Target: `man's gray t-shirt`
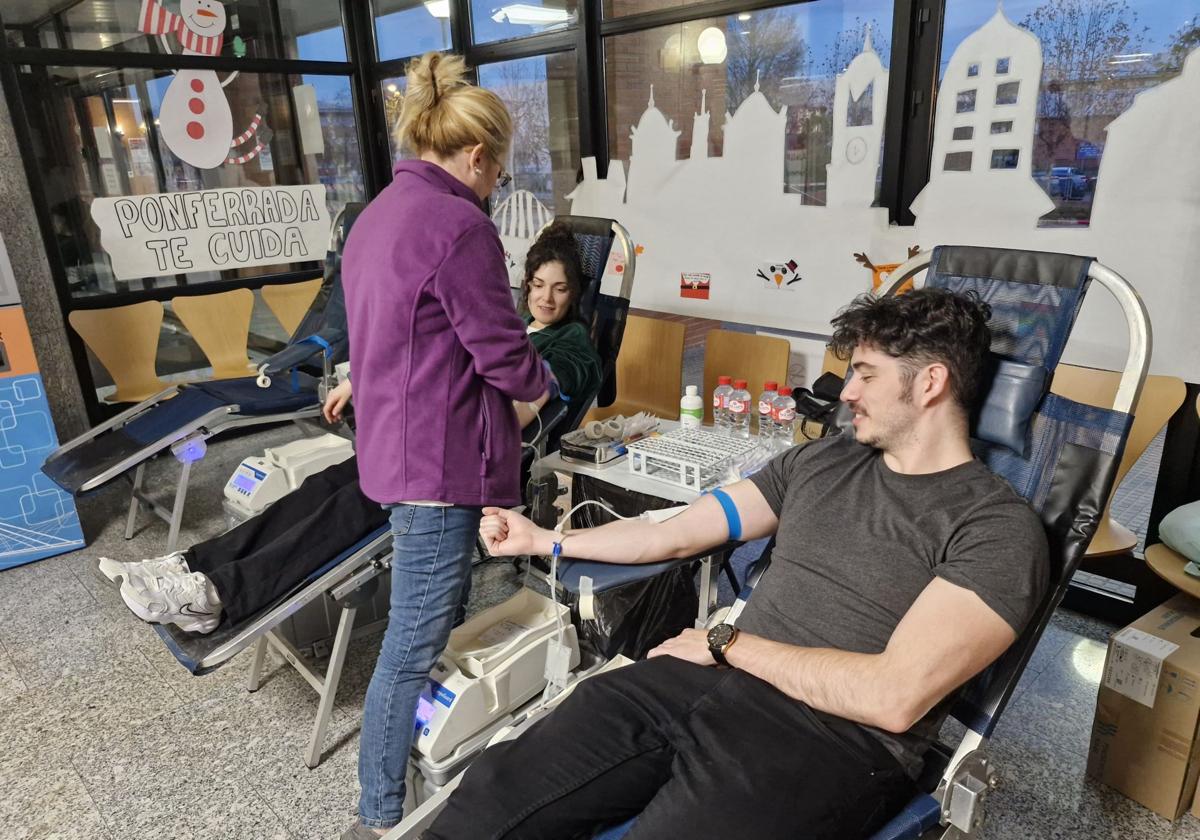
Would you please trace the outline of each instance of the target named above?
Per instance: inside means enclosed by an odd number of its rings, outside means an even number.
[[[1043,527],[1033,510],[1001,479],[975,460],[942,472],[919,475],[897,474],[885,464],[881,451],[840,436],[786,451],[751,478],[780,521],[771,563],[737,623],[741,630],[783,643],[864,653],[882,653],[901,618],[935,576],[974,592],[1019,634],[1042,598],[1048,582],[1048,551]],[[949,702],[942,702],[906,733],[898,735],[866,726],[914,777],[921,768],[921,758],[944,718]]]

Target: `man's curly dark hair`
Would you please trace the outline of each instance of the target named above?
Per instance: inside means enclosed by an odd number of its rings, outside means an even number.
[[[861,345],[880,351],[902,362],[905,386],[910,385],[919,369],[935,361],[944,364],[949,372],[949,385],[956,402],[969,414],[979,398],[987,364],[992,334],[987,323],[991,315],[991,308],[973,292],[961,294],[938,288],[922,288],[900,295],[878,298],[870,294],[860,295],[833,319],[834,334],[829,347],[839,359],[849,359],[855,347]]]
[[[527,253],[525,263],[525,273],[520,300],[520,312],[529,313],[528,298],[535,272],[544,264],[557,261],[562,264],[569,292],[569,304],[563,320],[567,322],[581,319],[579,302],[584,290],[583,272],[574,237],[569,227],[563,222],[554,222],[544,229]]]

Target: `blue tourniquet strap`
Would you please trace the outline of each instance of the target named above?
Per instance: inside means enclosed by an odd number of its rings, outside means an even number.
[[[709,492],[719,502],[726,516],[730,540],[739,540],[741,536],[742,525],[738,511],[734,502],[723,489],[717,488]]]
[[[323,350],[323,354],[326,356],[330,355],[331,351],[331,344],[323,338],[315,334],[300,340],[298,343],[313,343],[319,345]]]

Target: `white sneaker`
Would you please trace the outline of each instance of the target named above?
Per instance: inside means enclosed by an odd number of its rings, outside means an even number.
[[[121,587],[121,594],[128,607],[142,620],[152,623],[173,623],[186,632],[208,633],[213,631],[220,622],[222,606],[215,588],[202,572],[147,577],[132,575],[127,577]]]
[[[185,574],[190,572],[182,552],[175,552],[167,555],[140,561],[124,562],[104,557],[99,558],[98,571],[114,585],[120,586],[123,580],[131,576],[148,577]]]

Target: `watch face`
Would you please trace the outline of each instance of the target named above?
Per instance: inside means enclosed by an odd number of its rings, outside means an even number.
[[[859,163],[865,159],[867,152],[867,143],[862,137],[855,137],[849,141],[845,150],[845,154],[848,161],[853,164]]]
[[[707,638],[708,645],[712,648],[721,649],[730,642],[734,633],[734,626],[722,623],[717,625],[708,631]]]

